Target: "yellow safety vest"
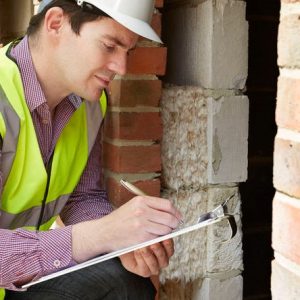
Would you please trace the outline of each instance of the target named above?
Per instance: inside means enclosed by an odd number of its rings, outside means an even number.
[[[80,107],[76,110],[63,130],[58,140],[49,164],[45,167],[41,154],[30,112],[25,99],[22,81],[18,67],[9,56],[10,50],[13,44],[10,44],[0,50],[0,134],[2,157],[1,171],[3,175],[3,187],[0,206],[0,228],[13,229],[22,227],[32,230],[48,230],[62,210],[79,181],[87,162],[89,154],[93,146],[106,111],[107,101],[105,93],[101,95],[100,102],[92,103],[84,100]],[[5,298],[3,288],[0,292],[0,300]]]

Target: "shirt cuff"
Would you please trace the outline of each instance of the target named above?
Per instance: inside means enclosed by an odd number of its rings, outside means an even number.
[[[71,266],[75,264],[74,260],[72,258],[72,226],[68,226],[66,227],[57,229],[44,232],[39,232],[40,243],[41,247],[41,262],[43,270],[43,275],[47,275],[56,272],[60,270]]]

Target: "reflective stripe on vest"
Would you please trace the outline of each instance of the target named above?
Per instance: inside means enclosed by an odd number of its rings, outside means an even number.
[[[0,50],[0,133],[3,139],[2,154],[3,163],[0,168],[3,173],[4,184],[1,199],[1,208],[0,227],[12,229],[22,227],[29,227],[33,229],[37,224],[40,217],[41,207],[47,184],[48,175],[43,162],[31,117],[25,99],[20,73],[15,63],[7,57],[6,53],[10,51],[8,46]],[[106,108],[106,97],[104,92],[101,97],[100,104],[84,101],[72,116],[59,137],[54,151],[49,188],[46,199],[45,208],[40,229],[45,230],[49,229],[56,216],[60,213],[77,184],[86,165],[89,154],[95,142]]]

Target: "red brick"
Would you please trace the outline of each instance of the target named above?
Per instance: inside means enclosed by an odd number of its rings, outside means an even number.
[[[286,16],[282,16],[279,28],[278,41],[278,62],[279,66],[282,66],[292,68],[300,68],[300,21],[299,14],[295,13],[296,14],[290,14]]]
[[[104,143],[104,167],[114,172],[123,173],[146,173],[159,171],[161,170],[161,166],[160,145],[156,144],[149,146],[118,146],[108,143]]]
[[[158,8],[162,8],[164,4],[164,0],[156,0],[155,3],[155,7]]]
[[[123,139],[132,140],[152,140],[157,141],[161,139],[162,135],[162,122],[159,113],[154,113],[150,112],[144,113],[131,113],[123,112],[119,113],[115,112],[109,112],[107,116],[105,123],[105,136],[111,138]]]
[[[120,184],[120,183],[113,178],[112,177],[108,177],[106,181],[106,186],[108,191],[108,195],[111,202],[117,207],[118,207],[122,205],[131,199],[135,196],[123,187]],[[160,197],[160,180],[158,179],[153,179],[149,180],[141,181],[132,182],[132,183],[147,194],[152,196],[159,197]]]
[[[285,300],[300,299],[300,278],[296,273],[290,271],[286,268],[279,264],[275,260],[272,263],[272,278],[271,282],[272,288],[272,299],[277,300]]]
[[[290,78],[279,77],[278,85],[278,89],[276,115],[276,120],[279,127],[289,128],[293,130],[300,131],[300,79],[296,79]]]
[[[299,158],[300,148],[300,144],[292,141],[289,141],[276,138],[275,140],[274,163],[274,185],[278,190],[295,197],[300,199],[300,162]]]
[[[113,80],[110,86],[111,93],[110,102],[110,106],[132,107],[141,106],[145,106],[158,107],[161,96],[162,90],[162,85],[161,81],[157,80]]]
[[[167,48],[163,47],[138,47],[129,54],[128,60],[128,64],[127,73],[134,74],[147,74],[164,75],[166,70]]]
[[[272,245],[275,251],[281,254],[287,258],[299,264],[300,264],[300,229],[300,208],[296,206],[290,204],[277,199],[276,194],[273,203],[273,224],[272,241]],[[298,202],[299,200],[293,200]]]
[[[155,15],[154,13],[151,24],[152,27],[159,36],[161,36],[162,24],[162,15],[160,13],[156,13]]]

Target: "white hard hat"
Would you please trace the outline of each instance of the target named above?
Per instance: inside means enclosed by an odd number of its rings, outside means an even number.
[[[137,34],[144,37],[157,42],[162,43],[161,39],[155,32],[150,25],[153,13],[154,8],[155,0],[76,0],[77,4],[81,6],[85,3],[91,4],[104,12],[125,27]],[[39,12],[42,11],[45,6],[49,4],[52,0],[43,0],[40,4],[39,8]]]

